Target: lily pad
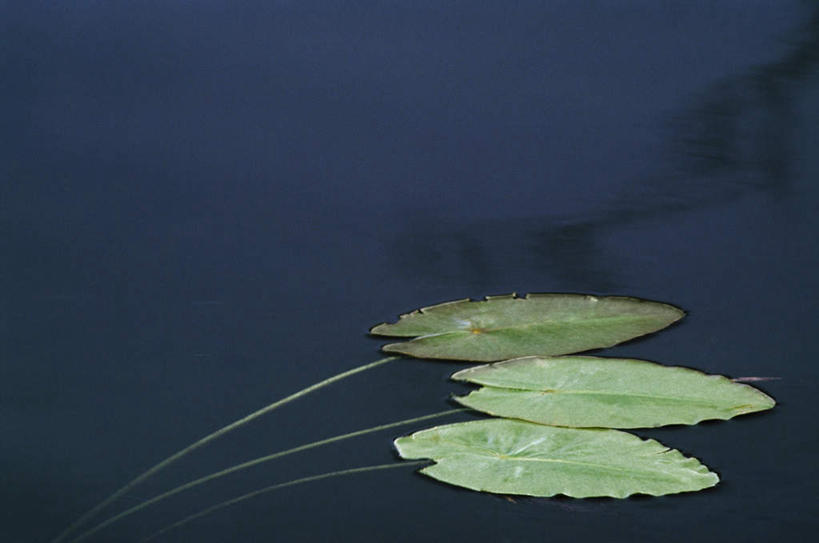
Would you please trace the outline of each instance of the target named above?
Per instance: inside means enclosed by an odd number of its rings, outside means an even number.
[[[738,415],[769,409],[775,405],[775,400],[750,385],[736,383],[723,376],[707,374],[683,367],[671,367],[640,360],[578,356],[559,357],[526,357],[467,369],[454,374],[451,378],[487,386],[455,399],[465,406],[494,415],[525,420],[542,424],[575,427],[631,428],[652,427],[675,424],[692,424],[711,419],[726,420]]]
[[[544,497],[561,494],[575,498],[604,497],[624,498],[634,494],[661,495],[700,490],[717,485],[719,477],[696,459],[688,457],[653,440],[644,440],[634,435],[617,430],[560,428],[507,419],[488,419],[440,426],[418,432],[394,441],[401,458],[410,459],[430,458],[437,463],[420,470],[423,474],[444,482],[478,491]]]
[[[512,295],[486,297],[484,301],[459,300],[420,309],[404,315],[394,324],[381,324],[371,329],[372,334],[385,336],[416,337],[411,341],[386,345],[383,351],[425,358],[482,361],[493,361],[528,355],[559,355],[606,347],[663,329],[684,316],[683,310],[667,304],[628,297],[600,297],[576,294],[530,294],[523,298]]]

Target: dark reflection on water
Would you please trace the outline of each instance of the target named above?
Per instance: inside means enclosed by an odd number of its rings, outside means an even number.
[[[791,194],[794,130],[797,119],[792,108],[794,97],[819,64],[819,7],[804,25],[783,40],[792,46],[779,60],[759,64],[736,76],[720,79],[691,99],[689,103],[670,115],[665,127],[667,167],[662,172],[630,181],[611,197],[600,197],[601,204],[576,214],[515,219],[476,220],[466,225],[434,216],[412,217],[391,247],[395,268],[414,276],[480,278],[480,283],[499,281],[509,266],[535,266],[570,289],[594,286],[600,291],[614,291],[621,287],[617,274],[619,254],[606,254],[602,235],[641,221],[674,218],[698,208],[725,205],[751,193],[761,193],[770,198],[784,198]]]
[[[794,96],[810,74],[815,73],[819,59],[819,8],[811,14],[808,24],[796,29],[786,41],[794,45],[781,59],[756,66],[741,75],[720,80],[707,89],[685,110],[672,118],[671,156],[679,170],[696,184],[691,195],[706,194],[702,199],[706,202],[713,199],[707,195],[709,189],[730,199],[746,191],[757,190],[783,195],[789,191],[791,179],[790,165],[793,161],[792,139],[796,120],[792,107]]]

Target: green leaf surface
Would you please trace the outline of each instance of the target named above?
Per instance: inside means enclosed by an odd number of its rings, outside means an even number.
[[[383,351],[425,358],[483,361],[493,361],[528,355],[559,355],[606,347],[662,329],[683,317],[683,311],[671,305],[628,297],[599,297],[576,294],[530,294],[523,298],[512,295],[486,297],[484,301],[459,300],[420,309],[404,315],[394,324],[381,324],[371,329],[371,334],[387,336],[416,337],[411,341],[383,346]]]
[[[679,451],[667,448],[655,440],[643,440],[634,435],[617,430],[560,428],[507,419],[488,419],[435,427],[395,440],[395,446],[403,459],[429,458],[437,463],[420,470],[424,474],[444,482],[478,491],[546,497],[561,494],[575,498],[602,497],[624,498],[634,494],[662,495],[703,489],[717,485],[719,477],[696,459],[683,456]]]
[[[471,368],[455,373],[451,378],[487,386],[455,400],[468,407],[494,415],[525,420],[543,424],[574,427],[629,428],[653,427],[674,424],[692,424],[711,419],[726,420],[738,415],[769,409],[775,405],[774,400],[762,392],[748,385],[736,383],[723,376],[711,375],[683,367],[671,367],[640,360],[574,356],[560,357],[527,357]]]

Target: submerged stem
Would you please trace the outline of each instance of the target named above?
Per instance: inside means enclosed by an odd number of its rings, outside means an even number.
[[[185,483],[159,495],[155,496],[105,520],[71,540],[74,543],[82,541],[106,527],[126,517],[179,493],[202,484],[257,465],[298,452],[325,445],[335,442],[387,429],[469,410],[468,408],[458,408],[376,426],[327,438],[302,445],[244,462]]]
[[[163,528],[145,538],[142,542],[151,540],[165,533],[170,530],[181,526],[215,511],[271,491],[303,483],[339,476],[378,470],[412,466],[429,463],[425,460],[420,461],[393,463],[367,466],[334,471],[312,476],[297,479],[262,488],[220,503],[197,512]]]
[[[290,402],[342,379],[373,368],[397,359],[399,357],[387,357],[343,372],[309,386],[264,407],[215,431],[173,454],[142,473],[112,494],[80,517],[55,538],[51,543],[60,543],[70,534],[101,510],[141,482],[202,446],[243,425]]]

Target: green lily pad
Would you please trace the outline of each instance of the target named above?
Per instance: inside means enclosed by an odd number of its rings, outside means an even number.
[[[576,294],[530,294],[523,298],[512,295],[486,297],[484,301],[459,300],[420,309],[404,315],[394,324],[381,324],[371,329],[372,334],[385,336],[416,337],[411,341],[386,345],[383,351],[425,358],[483,361],[493,361],[528,355],[559,355],[606,347],[665,328],[685,315],[683,311],[671,305],[629,297],[600,297]]]
[[[776,401],[759,390],[748,385],[736,383],[723,376],[711,375],[683,367],[671,367],[640,360],[575,356],[560,357],[527,357],[471,368],[455,373],[451,378],[487,386],[455,400],[465,406],[497,416],[521,419],[542,424],[573,427],[630,428],[652,427],[675,424],[692,424],[711,419],[726,420],[738,415],[771,409]]]
[[[695,458],[686,457],[676,450],[667,448],[655,440],[644,440],[634,435],[617,430],[560,428],[507,419],[488,419],[435,427],[395,440],[395,446],[403,459],[432,459],[436,463],[422,469],[421,473],[444,482],[478,491],[545,497],[561,494],[575,498],[604,497],[624,498],[634,494],[661,495],[700,490],[716,485],[720,478]]]

